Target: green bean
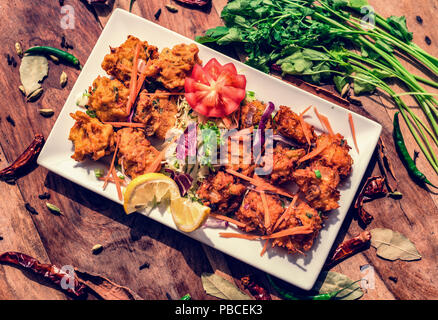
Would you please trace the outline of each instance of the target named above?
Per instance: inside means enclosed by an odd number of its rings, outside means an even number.
[[[70,53],[67,52],[57,48],[46,46],[38,46],[30,48],[24,53],[35,54],[52,55],[67,63],[69,63],[76,67],[77,67],[82,70],[82,66],[80,64],[79,59]]]

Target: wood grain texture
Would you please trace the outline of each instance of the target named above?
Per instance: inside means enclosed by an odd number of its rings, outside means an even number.
[[[0,241],[0,251],[19,250],[45,261],[60,265],[71,264],[83,270],[101,274],[115,282],[130,288],[146,299],[177,299],[189,292],[194,299],[212,299],[204,293],[200,279],[201,273],[217,271],[237,283],[241,276],[251,273],[262,277],[264,273],[138,214],[126,216],[121,207],[42,168],[38,168],[18,181],[16,187],[0,183],[0,235],[5,239]],[[353,279],[363,277],[359,267],[370,264],[376,272],[375,288],[364,294],[364,299],[429,299],[438,297],[436,258],[438,251],[437,235],[438,217],[438,197],[427,192],[412,182],[395,152],[391,134],[394,105],[383,96],[362,97],[363,109],[352,109],[379,121],[385,127],[382,136],[389,151],[399,182],[399,189],[404,195],[402,200],[380,199],[365,205],[375,218],[368,228],[387,227],[403,233],[415,243],[423,258],[415,262],[391,262],[378,258],[372,248],[337,265],[332,270],[344,273]],[[60,26],[61,12],[57,1],[41,0],[38,11],[30,1],[16,0],[1,3],[0,16],[9,23],[0,23],[0,40],[4,44],[0,58],[6,53],[14,54],[14,42],[20,41],[24,48],[39,44],[59,46],[63,34],[74,46],[73,52],[84,64],[114,7],[129,9],[129,0],[114,0],[109,8],[97,8],[98,21],[80,0],[66,0],[65,4],[74,6],[76,26],[74,30],[63,30]],[[77,70],[50,62],[49,78],[43,82],[44,94],[37,103],[26,103],[18,90],[19,82],[18,70],[7,65],[4,61],[0,65],[0,129],[0,168],[16,158],[28,144],[35,133],[40,132],[47,136],[78,75]],[[212,6],[204,10],[192,9],[167,0],[136,0],[132,12],[191,38],[202,34],[207,29],[221,24],[220,13],[228,0],[213,0]],[[408,25],[418,45],[438,57],[438,32],[435,27],[435,16],[438,11],[437,1],[390,0],[385,1],[369,0],[382,16],[407,15]],[[36,298],[61,299],[67,297],[43,282],[28,281],[31,276],[12,267],[0,265],[0,299],[31,299]],[[356,235],[361,229],[354,218],[354,212],[349,213],[336,242]],[[48,212],[37,195],[46,191],[51,194],[50,202],[62,208],[65,216],[55,216]],[[55,116],[48,119],[40,117],[36,109],[43,107],[55,109]],[[421,155],[417,163],[421,170],[430,176],[435,176]],[[64,69],[70,80],[65,90],[59,87],[59,76]],[[25,202],[31,203],[40,214],[31,217],[22,207]],[[413,151],[417,147],[403,125],[403,130],[409,150]],[[92,255],[91,248],[96,244],[103,244],[104,250],[100,255]],[[375,158],[369,165],[368,174],[379,174]],[[163,8],[168,2],[178,7],[178,13],[172,13]],[[10,114],[17,126],[12,126],[4,119]],[[423,39],[427,34],[433,42],[429,47]],[[153,16],[160,7],[162,12],[158,21]],[[416,22],[416,15],[422,16],[423,26]],[[138,270],[145,263],[149,263],[149,268]],[[389,276],[399,278],[396,283],[390,280]],[[413,100],[406,99],[412,106]]]

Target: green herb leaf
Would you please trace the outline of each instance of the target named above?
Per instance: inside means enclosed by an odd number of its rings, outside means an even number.
[[[95,169],[94,172],[96,178],[100,178],[104,176],[104,170],[102,169]]]
[[[251,298],[246,294],[239,289],[233,284],[220,276],[216,274],[203,273],[201,276],[203,286],[206,293],[215,297],[226,300],[251,300]]]
[[[355,282],[345,275],[340,273],[330,271],[328,272],[322,272],[318,278],[313,290],[318,291],[319,294],[322,294],[334,292],[344,288],[347,288],[339,293],[335,298],[335,300],[355,300],[361,298],[364,294],[358,283],[353,284],[351,283]]]
[[[406,21],[406,17],[402,16],[400,17],[394,16],[392,16],[387,19],[387,23],[393,27],[390,31],[391,34],[408,43],[412,41],[413,39],[413,33],[408,30]]]
[[[315,170],[315,176],[319,179],[323,178],[322,177],[320,170]]]
[[[376,88],[375,84],[375,80],[370,76],[366,74],[362,73],[358,73],[355,75],[354,84],[354,91],[355,95],[359,95],[365,93],[373,93]]]
[[[389,229],[381,228],[378,228],[370,230],[372,236],[371,239],[371,245],[377,249],[376,254],[380,257],[389,260],[393,261],[398,259],[408,261],[418,260],[421,259],[421,256],[412,242],[402,234],[398,232]]]

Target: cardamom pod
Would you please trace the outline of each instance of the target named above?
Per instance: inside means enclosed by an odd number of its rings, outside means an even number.
[[[38,110],[41,115],[45,117],[50,117],[54,114],[54,110],[52,109],[47,108],[45,109],[40,109]]]
[[[95,244],[97,245],[94,245],[92,249],[92,253],[96,255],[102,252],[103,248],[103,246],[99,244]]]
[[[57,63],[55,64],[59,63],[59,58],[53,55],[49,55],[48,57],[55,63]]]
[[[62,211],[56,206],[50,203],[46,202],[46,205],[50,212],[57,215],[62,215]]]
[[[23,51],[20,43],[18,42],[16,42],[15,45],[16,52],[19,57],[21,58],[23,55]]]
[[[26,96],[26,91],[24,87],[25,86],[20,85],[18,88],[23,95]]]
[[[68,78],[67,74],[63,71],[60,77],[60,83],[61,87],[63,87],[67,84]]]
[[[33,102],[37,100],[41,96],[43,92],[43,88],[41,87],[30,93],[27,97],[27,102]]]
[[[341,97],[344,97],[347,93],[350,88],[350,84],[348,82],[343,88],[341,92]]]
[[[169,11],[173,13],[174,13],[178,12],[178,8],[172,5],[169,5],[169,4],[165,6],[167,9]]]

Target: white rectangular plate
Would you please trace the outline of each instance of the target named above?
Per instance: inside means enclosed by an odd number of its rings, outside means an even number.
[[[316,281],[354,197],[374,150],[381,132],[381,125],[357,114],[353,114],[360,154],[353,148],[351,153],[354,160],[353,173],[349,180],[345,182],[341,188],[340,208],[331,213],[313,247],[305,256],[297,255],[289,255],[283,249],[270,249],[262,258],[260,254],[263,242],[221,238],[218,234],[221,230],[209,228],[202,228],[187,235],[266,272],[306,290],[310,290]],[[89,161],[78,163],[70,158],[73,152],[72,145],[68,140],[69,131],[75,122],[68,114],[77,110],[76,100],[91,84],[98,75],[106,75],[100,66],[110,47],[117,47],[125,41],[128,35],[133,35],[156,46],[161,50],[166,47],[171,47],[180,43],[193,43],[194,41],[142,18],[120,9],[116,9],[109,20],[77,80],[56,122],[38,159],[38,164],[59,175],[95,192],[111,200],[119,203],[115,186],[111,185],[103,192],[102,183],[95,178],[93,169],[99,165]],[[330,119],[334,131],[343,134],[350,146],[354,145],[348,122],[348,111],[342,108],[228,57],[205,46],[198,44],[200,51],[199,56],[205,62],[214,57],[222,64],[231,62],[235,64],[239,72],[247,77],[247,89],[255,92],[258,99],[265,101],[272,101],[276,106],[283,105],[290,106],[295,112],[299,112],[311,105],[317,107],[319,111]],[[157,210],[148,214],[149,217],[173,229],[177,230],[170,215]],[[306,120],[318,129],[322,129],[319,122],[313,112],[309,112]],[[236,230],[229,226],[229,231]]]

